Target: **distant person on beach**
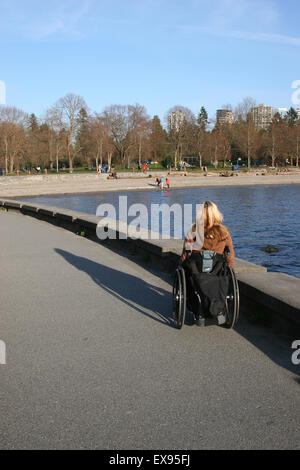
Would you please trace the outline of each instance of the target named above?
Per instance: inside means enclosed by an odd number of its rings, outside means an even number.
[[[166,183],[168,190],[170,187],[170,181],[168,177],[166,179]]]
[[[165,178],[161,177],[160,182],[160,188],[163,189],[164,189],[164,179]]]

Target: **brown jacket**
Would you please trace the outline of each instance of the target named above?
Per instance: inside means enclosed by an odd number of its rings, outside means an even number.
[[[223,254],[226,246],[229,248],[230,252],[227,258],[228,265],[232,268],[234,268],[235,260],[235,254],[232,241],[230,234],[227,239],[223,241],[217,241],[213,239],[204,238],[204,245],[202,249],[200,250],[194,250],[197,251],[202,251],[206,250],[215,251],[216,253]],[[191,241],[186,238],[184,242],[182,256],[182,261],[184,261],[186,257],[186,252],[185,248],[187,243]]]

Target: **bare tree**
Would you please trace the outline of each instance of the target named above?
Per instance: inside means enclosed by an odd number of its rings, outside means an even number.
[[[233,112],[233,108],[231,104],[223,104],[221,108],[221,109],[231,111]]]
[[[300,149],[300,122],[298,119],[298,121],[294,127],[293,135],[294,149],[294,153],[296,160],[296,166],[299,167]]]
[[[286,125],[283,121],[279,116],[275,116],[267,132],[268,139],[267,140],[267,147],[272,160],[272,167],[275,167],[276,161],[284,152],[284,135],[286,131]]]
[[[47,110],[45,123],[46,122],[49,130],[48,133],[49,157],[50,162],[52,162],[52,159],[55,159],[56,165],[56,172],[59,173],[59,159],[62,154],[63,150],[66,150],[67,142],[68,139],[65,132],[63,118],[63,112],[61,108],[53,106]]]
[[[102,168],[103,162],[104,143],[106,136],[106,130],[104,126],[102,117],[96,114],[95,116],[91,118],[91,122],[90,124],[91,128],[90,137],[92,141],[92,147],[94,150],[95,159],[96,167],[97,169],[99,166],[99,161]]]
[[[3,106],[5,107],[0,107],[0,120],[2,143],[2,151],[4,155],[5,169],[7,175],[8,172],[12,173],[16,162],[18,166],[21,158],[24,152],[25,136],[24,126],[28,117],[23,111],[15,107]]]
[[[82,97],[70,93],[65,96],[61,98],[56,102],[55,107],[57,111],[57,116],[60,116],[62,121],[62,127],[65,129],[67,137],[67,151],[69,163],[69,170],[71,174],[73,171],[73,162],[75,155],[78,151],[76,148],[76,137],[80,124],[79,114],[82,109],[87,110],[87,105],[85,101]]]
[[[247,116],[245,121],[240,121],[236,124],[236,128],[238,131],[238,144],[241,150],[247,158],[248,169],[251,167],[251,159],[255,159],[256,153],[257,148],[259,144],[258,140],[259,140],[258,132],[254,124],[253,119],[250,113]]]
[[[234,111],[235,119],[238,120],[246,120],[248,116],[251,111],[256,105],[256,100],[251,97],[245,97],[242,102],[237,105]]]
[[[138,104],[133,106],[129,106],[130,126],[130,139],[132,143],[133,151],[135,153],[138,155],[138,160],[140,166],[141,164],[143,150],[146,146],[146,143],[149,138],[150,134],[150,118],[147,113],[145,107]],[[128,168],[130,165],[130,157],[128,151]]]
[[[124,168],[126,158],[127,156],[129,164],[131,153],[136,145],[139,147],[139,155],[141,155],[141,150],[143,135],[145,131],[145,123],[147,123],[149,119],[143,106],[136,104],[135,106],[127,105],[113,105],[105,108],[102,114],[103,123],[113,144],[121,162]]]
[[[131,144],[129,137],[130,130],[129,111],[128,106],[124,105],[112,105],[104,109],[102,116],[105,128],[106,128],[117,153],[118,153],[121,163],[125,168],[125,162],[126,154]]]
[[[177,162],[182,160],[183,151],[183,147],[187,140],[190,133],[190,127],[195,125],[195,117],[190,109],[182,106],[177,105],[168,110],[165,119],[167,121],[168,129],[168,133],[171,146],[174,152],[174,159],[175,169],[177,166]]]
[[[225,168],[226,164],[226,160],[231,156],[231,145],[229,140],[223,131],[219,128],[215,128],[209,135],[209,139],[211,151],[211,161],[214,165],[216,169],[221,159]]]

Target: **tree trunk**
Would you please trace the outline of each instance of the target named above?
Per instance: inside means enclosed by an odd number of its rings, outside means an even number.
[[[141,135],[139,138],[139,166],[141,166],[141,156],[142,150],[141,139]]]
[[[174,168],[176,171],[177,161],[177,149],[175,150],[174,161]]]
[[[56,149],[56,171],[58,174],[59,170],[59,147],[57,144]]]
[[[9,172],[12,173],[13,173],[14,169],[14,157],[12,156],[10,157],[9,166]]]
[[[70,145],[68,147],[69,166],[69,172],[72,173],[73,173],[73,157],[71,152]]]
[[[199,150],[198,154],[199,158],[199,164],[201,170],[202,167],[202,154]]]
[[[107,156],[108,160],[108,171],[109,171],[111,170],[111,166],[112,152],[108,152]]]
[[[218,163],[217,154],[218,150],[218,146],[216,143],[215,148],[214,163],[215,169],[217,169]]]
[[[275,167],[275,138],[273,134],[272,137],[272,167]]]
[[[5,175],[7,175],[8,171],[8,148],[7,139],[5,142]]]
[[[103,143],[101,138],[99,145],[98,146],[98,150],[96,158],[96,167],[98,170],[99,164],[99,157],[100,159],[100,166],[102,169],[103,161],[102,149]]]

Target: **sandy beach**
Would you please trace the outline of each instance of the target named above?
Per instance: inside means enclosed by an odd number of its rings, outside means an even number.
[[[5,177],[0,177],[0,197],[5,198],[5,197],[14,198],[25,196],[51,195],[113,191],[148,190],[159,190],[155,182],[156,176],[167,176],[162,172],[158,174],[152,173],[152,177],[142,175],[126,176],[122,176],[118,179],[114,180],[108,180],[106,175],[86,174],[78,174],[21,176]],[[206,177],[201,174],[191,174],[175,173],[169,176],[171,189],[201,187],[255,185],[277,185],[300,184],[300,170],[296,170],[277,174],[270,174],[262,175],[262,172],[241,173],[237,176],[223,177],[210,174]]]

